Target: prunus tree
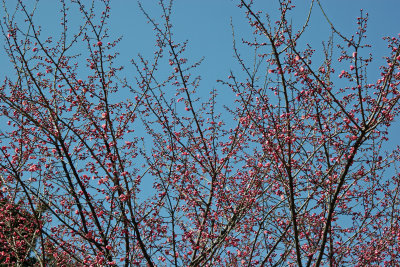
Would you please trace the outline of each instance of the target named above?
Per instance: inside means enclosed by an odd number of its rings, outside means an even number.
[[[22,265],[27,266],[35,262],[35,258],[30,256],[32,250],[35,246],[36,240],[40,230],[41,221],[36,218],[21,207],[20,205],[11,203],[8,199],[3,198],[0,193],[0,266],[9,266],[13,265],[22,266]]]
[[[291,0],[279,0],[279,18],[276,22],[266,13],[263,2],[235,1],[252,27],[252,38],[242,40],[249,48],[240,51],[234,27],[233,53],[241,70],[229,72],[227,80],[221,79],[207,97],[199,91],[201,78],[194,74],[201,62],[192,61],[186,42],[179,42],[173,34],[172,1],[160,1],[161,17],[154,16],[139,5],[153,30],[156,39],[153,58],[138,56],[131,62],[137,73],[133,81],[118,63],[118,44],[121,38],[113,39],[106,22],[113,14],[108,0],[88,2],[73,0],[60,2],[62,32],[46,38],[35,20],[35,6],[19,0],[15,10],[5,5],[1,24],[6,50],[15,74],[5,79],[0,91],[0,116],[7,124],[0,131],[1,152],[0,167],[2,195],[25,209],[32,223],[38,225],[36,242],[28,242],[31,236],[20,235],[26,238],[16,256],[33,250],[37,265],[124,266],[365,266],[378,265],[395,266],[400,261],[399,173],[396,169],[399,149],[383,150],[390,128],[399,113],[400,41],[398,36],[386,38],[388,49],[382,66],[376,71],[370,67],[374,59],[368,53],[366,38],[368,17],[364,12],[356,19],[357,31],[349,37],[337,30],[323,10],[319,0],[311,1],[313,9],[321,7],[333,36],[325,42],[321,51],[315,51],[311,45],[301,45],[303,34],[309,25],[312,7],[305,25],[291,25],[290,15],[294,7]],[[222,90],[233,92],[231,104],[223,109],[218,101]],[[19,217],[10,216],[0,224],[12,225]],[[70,17],[73,11],[81,12],[82,20]],[[249,63],[248,51],[254,56],[254,61]]]

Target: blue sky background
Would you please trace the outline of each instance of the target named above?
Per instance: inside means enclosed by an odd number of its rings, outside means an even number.
[[[189,40],[187,55],[193,60],[205,57],[205,61],[199,70],[202,74],[204,80],[212,83],[217,79],[226,77],[228,72],[237,62],[233,59],[232,42],[232,35],[230,23],[231,16],[235,29],[237,37],[249,36],[249,28],[244,17],[244,11],[236,7],[237,0],[175,0],[172,21],[174,25],[175,38],[179,41]],[[369,39],[374,46],[372,52],[378,57],[385,55],[385,43],[380,37],[400,34],[400,17],[398,13],[400,2],[396,0],[384,0],[380,1],[372,0],[336,0],[334,1],[321,1],[327,14],[338,29],[348,36],[356,27],[355,20],[361,8],[370,14],[368,33]],[[124,36],[118,48],[121,54],[121,63],[125,65],[140,52],[146,56],[152,56],[154,41],[154,36],[151,25],[147,24],[145,18],[138,7],[137,1],[111,0],[111,15],[109,23],[111,37]],[[36,14],[35,21],[42,26],[44,35],[59,36],[60,31],[59,22],[59,2],[52,0],[40,0]],[[324,19],[317,5],[315,4],[309,27],[302,38],[318,49],[322,40],[326,40],[330,34],[329,26]],[[308,9],[311,1],[307,0],[292,1],[297,7],[293,13],[293,25],[302,25],[306,18]],[[276,16],[276,1],[263,0],[256,1],[261,10]],[[156,0],[141,1],[148,13],[156,17],[161,13]],[[0,70],[2,78],[9,70],[8,59],[2,50],[0,54],[1,63]],[[6,6],[12,8],[17,0],[6,0]],[[76,18],[72,17],[69,22],[74,24]]]
[[[172,21],[174,25],[174,33],[177,41],[189,40],[187,55],[192,61],[204,57],[206,58],[199,70],[204,80],[204,86],[215,85],[215,80],[227,77],[228,71],[236,65],[232,49],[232,33],[230,23],[231,17],[235,28],[237,38],[250,36],[250,31],[245,19],[243,10],[236,7],[238,1],[230,0],[175,0]],[[337,0],[333,1],[321,1],[327,14],[338,30],[349,36],[356,28],[355,19],[363,8],[370,16],[368,31],[369,40],[374,46],[370,51],[378,58],[385,56],[386,44],[380,37],[400,34],[400,17],[398,13],[400,6],[400,1],[394,0],[384,0],[380,1],[372,0]],[[153,55],[154,37],[151,24],[146,23],[146,19],[139,9],[137,1],[111,0],[111,16],[109,22],[110,33],[113,37],[124,36],[118,48],[121,54],[120,63],[128,66],[130,58],[135,58],[139,52],[147,57]],[[40,0],[36,12],[35,21],[42,26],[43,35],[58,37],[61,30],[59,23],[59,2],[52,0]],[[321,46],[321,40],[327,40],[330,34],[329,26],[323,18],[319,7],[315,5],[308,30],[304,34],[303,41],[311,44],[317,49],[316,54]],[[294,26],[302,25],[306,18],[311,1],[307,0],[292,1],[297,6],[293,13],[292,20]],[[270,13],[272,17],[277,16],[276,7],[276,1],[262,0],[256,1],[261,10]],[[145,9],[156,18],[161,12],[156,0],[147,0],[142,2]],[[5,74],[10,74],[8,59],[2,48],[0,55],[0,73],[2,79]],[[6,7],[12,8],[17,0],[6,0]],[[73,26],[77,17],[70,17],[69,21]],[[24,1],[30,4],[35,1]]]
[[[219,89],[221,104],[229,105],[230,95],[229,89],[222,87],[214,81],[218,79],[225,79],[231,69],[240,70],[237,61],[233,58],[232,42],[231,17],[235,32],[237,43],[243,49],[241,52],[244,57],[247,50],[250,63],[252,58],[251,51],[240,45],[240,38],[251,37],[252,30],[248,25],[244,15],[244,11],[236,6],[238,1],[228,0],[175,0],[172,20],[176,41],[190,40],[186,54],[192,61],[204,57],[205,59],[201,66],[195,71],[202,76],[202,85],[199,90],[204,90],[204,95],[213,87]],[[400,32],[400,1],[394,0],[384,0],[380,1],[372,0],[343,0],[327,1],[321,0],[322,4],[328,17],[340,32],[349,38],[356,30],[356,19],[360,14],[360,9],[369,14],[369,20],[367,34],[367,42],[373,46],[361,52],[365,54],[372,53],[376,60],[370,66],[373,71],[369,73],[369,79],[374,83],[380,72],[378,68],[383,62],[382,57],[388,54],[387,42],[381,39],[385,36],[397,36]],[[125,61],[134,56],[139,52],[145,55],[151,56],[153,51],[150,44],[154,44],[152,26],[148,24],[135,3],[126,4],[129,1],[121,1],[116,0],[111,3],[112,10],[110,24],[113,33],[125,36],[120,45],[121,54],[129,55]],[[300,42],[304,44],[308,43],[316,49],[315,57],[322,53],[322,41],[327,40],[331,34],[330,28],[317,4],[315,4],[309,25]],[[295,27],[300,28],[306,20],[311,1],[306,0],[294,1],[293,4],[297,6],[292,13],[292,22]],[[265,0],[255,1],[260,10],[269,13],[272,18],[278,18],[277,7],[277,1]],[[142,1],[145,9],[151,14],[158,15],[160,10],[155,1]],[[400,132],[400,122],[391,127],[391,145],[397,145]]]
[[[208,96],[208,92],[213,88],[219,89],[219,105],[228,105],[232,102],[231,93],[228,88],[216,83],[216,79],[226,79],[231,69],[240,70],[237,62],[233,56],[232,41],[231,18],[233,23],[238,44],[241,49],[241,54],[251,62],[252,54],[240,43],[240,39],[250,37],[252,30],[248,25],[244,15],[244,11],[236,6],[238,1],[230,0],[175,0],[172,18],[174,37],[177,42],[189,40],[186,56],[193,62],[204,57],[204,61],[200,67],[196,69],[194,74],[203,76],[199,90],[201,95]],[[400,1],[396,0],[337,0],[333,1],[321,0],[326,13],[338,30],[348,37],[356,30],[356,19],[360,14],[360,8],[369,13],[368,41],[373,47],[368,50],[363,50],[365,54],[372,53],[377,61],[371,64],[373,72],[369,73],[369,78],[372,83],[379,74],[379,63],[384,63],[381,59],[388,52],[383,36],[395,36],[400,33]],[[138,6],[137,1],[117,0],[111,0],[111,16],[108,22],[109,32],[112,39],[124,36],[117,49],[120,54],[118,64],[126,66],[124,74],[132,78],[137,74],[129,62],[140,53],[149,59],[153,58],[155,39],[152,25],[148,23]],[[52,36],[56,39],[60,36],[62,29],[59,24],[60,20],[60,6],[59,1],[49,0],[40,0],[37,7],[36,14],[34,19],[37,25],[41,25],[43,32],[43,37]],[[330,29],[317,4],[315,4],[309,25],[300,42],[304,46],[307,42],[316,50],[315,59],[322,53],[322,41],[327,40],[331,33]],[[311,1],[307,0],[292,1],[297,6],[292,13],[292,23],[298,30],[306,20]],[[267,0],[260,0],[256,2],[259,9],[270,14],[273,21],[278,16],[277,9],[277,1]],[[142,0],[143,6],[150,15],[157,19],[162,12],[157,0]],[[5,75],[13,75],[10,63],[2,48],[0,54],[0,79],[4,80]],[[77,28],[81,15],[72,7],[69,19],[71,33]],[[397,145],[400,132],[400,125],[398,121],[391,127],[391,145]],[[6,7],[12,12],[17,0],[6,0]],[[29,6],[35,1],[25,1]],[[18,21],[23,21],[21,16]],[[77,52],[82,47],[77,47]]]

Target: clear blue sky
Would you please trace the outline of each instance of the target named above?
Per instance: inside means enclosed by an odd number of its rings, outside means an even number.
[[[175,0],[172,22],[175,28],[175,37],[179,40],[189,40],[188,55],[193,59],[205,57],[203,65],[200,70],[205,80],[215,81],[215,79],[226,77],[228,71],[235,62],[232,57],[232,38],[230,24],[231,16],[236,29],[236,36],[249,36],[249,29],[244,18],[243,11],[236,7],[237,0]],[[394,0],[344,0],[322,1],[327,13],[339,30],[349,34],[355,27],[355,19],[358,15],[361,8],[370,14],[368,35],[375,48],[373,52],[379,57],[384,55],[385,44],[380,37],[387,35],[394,35],[400,33],[400,1]],[[154,43],[152,28],[141,13],[136,1],[112,0],[111,4],[110,33],[117,37],[123,34],[124,38],[119,47],[123,59],[128,62],[129,58],[135,57],[139,52],[145,55],[151,55]],[[60,32],[58,27],[59,7],[58,1],[50,0],[40,0],[35,19],[42,26],[44,34],[56,35]],[[305,34],[305,40],[312,44],[320,45],[322,40],[326,39],[330,33],[327,24],[322,17],[319,8],[315,6],[309,29]],[[299,7],[294,10],[293,25],[304,23],[311,0],[301,0],[292,2]],[[275,5],[271,4],[278,1],[266,0],[258,0],[258,5],[262,10],[276,15]],[[157,7],[158,0],[144,0],[144,6],[150,14],[158,15],[161,9]],[[0,56],[2,63],[0,67],[2,77],[7,72],[7,58],[2,50]],[[15,4],[16,0],[6,0],[6,6],[11,7]],[[70,18],[70,22],[74,22],[74,18]]]

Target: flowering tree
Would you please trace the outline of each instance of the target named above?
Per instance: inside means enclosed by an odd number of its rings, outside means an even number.
[[[218,82],[221,90],[230,88],[236,97],[222,115],[219,111],[219,90],[211,90],[208,99],[198,93],[200,78],[192,75],[200,62],[192,62],[186,56],[186,43],[174,41],[171,22],[172,2],[161,1],[162,18],[155,18],[141,9],[153,27],[156,39],[154,58],[140,57],[132,62],[138,73],[134,82],[123,76],[123,68],[117,65],[119,39],[111,40],[106,23],[111,11],[109,0],[95,1],[87,6],[81,0],[61,1],[61,35],[44,38],[31,10],[20,0],[15,12],[24,16],[26,24],[19,22],[7,8],[1,25],[9,57],[14,67],[15,75],[6,79],[0,90],[0,115],[8,124],[0,133],[1,150],[0,171],[3,196],[18,214],[31,214],[35,237],[18,234],[18,228],[13,231],[25,241],[16,255],[25,255],[32,251],[38,265],[61,265],[188,266],[287,266],[395,265],[400,259],[399,190],[400,175],[395,170],[399,149],[387,153],[381,148],[387,137],[389,127],[399,113],[400,41],[399,37],[387,38],[389,49],[377,81],[366,75],[373,57],[364,56],[367,16],[362,14],[357,20],[357,33],[349,38],[343,35],[332,25],[332,35],[338,37],[336,43],[331,39],[325,42],[322,61],[314,60],[314,49],[299,44],[307,23],[297,31],[290,23],[291,1],[279,1],[280,20],[273,22],[250,1],[241,0],[237,3],[253,29],[253,40],[243,42],[254,50],[255,60],[249,65],[234,43],[233,51],[243,71]],[[82,23],[74,32],[69,26],[70,13],[74,8],[82,14]],[[2,216],[3,224],[23,223],[19,217]]]
[[[13,265],[28,264],[32,259],[28,258],[31,250],[34,246],[39,229],[40,221],[37,221],[36,218],[19,207],[8,202],[4,199],[0,199],[0,244],[1,248],[0,255],[0,263],[3,264],[15,264]]]

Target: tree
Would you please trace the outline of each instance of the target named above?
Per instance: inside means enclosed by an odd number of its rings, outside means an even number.
[[[34,262],[34,258],[30,258],[31,249],[35,246],[36,238],[39,232],[40,221],[36,221],[34,217],[21,208],[20,206],[12,204],[6,199],[2,198],[0,194],[0,266],[8,266],[11,264],[20,266],[22,263],[26,266]]]
[[[251,1],[237,1],[253,30],[252,41],[244,41],[256,56],[251,65],[238,49],[235,39],[233,52],[243,72],[231,72],[227,80],[219,80],[219,88],[230,88],[237,98],[221,114],[218,102],[220,89],[211,91],[208,100],[198,93],[200,78],[193,75],[200,62],[192,62],[186,56],[187,43],[174,40],[171,21],[172,1],[160,1],[161,18],[154,18],[140,6],[153,27],[156,40],[154,58],[148,59],[140,56],[132,62],[138,73],[134,82],[123,76],[123,67],[117,65],[119,39],[111,40],[106,23],[111,11],[109,0],[95,1],[86,7],[85,1],[61,1],[62,35],[44,38],[34,19],[34,10],[19,0],[15,13],[24,15],[25,22],[19,22],[7,8],[1,25],[6,43],[6,50],[14,67],[15,75],[6,79],[0,91],[0,114],[9,124],[1,133],[2,156],[0,164],[4,194],[18,201],[37,221],[43,221],[36,243],[27,243],[35,253],[38,265],[81,265],[220,266],[297,266],[394,265],[400,260],[399,175],[396,171],[399,149],[387,152],[383,149],[389,128],[399,113],[400,41],[398,37],[386,38],[389,48],[378,79],[372,80],[368,75],[373,58],[363,52],[370,46],[365,43],[367,16],[363,12],[357,20],[357,32],[350,38],[339,32],[327,17],[332,30],[332,38],[325,42],[323,51],[318,51],[322,60],[316,59],[312,47],[299,44],[309,21],[302,28],[290,25],[291,0],[279,1],[280,19],[275,23]],[[74,31],[69,23],[71,10],[78,10],[83,15],[83,23]],[[318,0],[312,4],[321,6]]]

